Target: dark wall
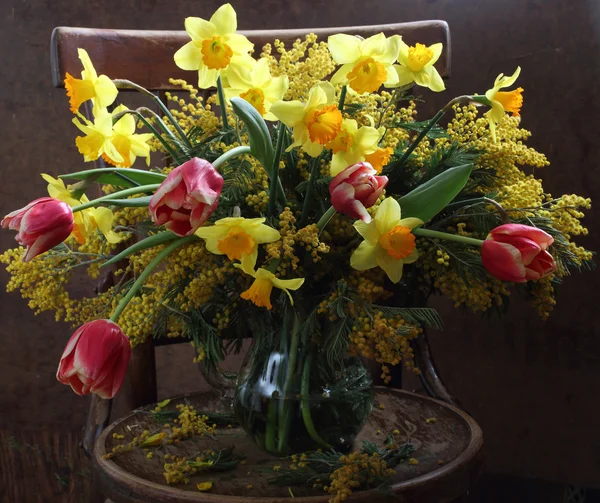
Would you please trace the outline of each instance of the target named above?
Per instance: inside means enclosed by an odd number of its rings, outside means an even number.
[[[600,2],[593,0],[386,0],[368,2],[351,0],[259,1],[234,1],[241,29],[335,26],[369,24],[439,18],[449,22],[452,36],[452,75],[445,96],[427,96],[437,106],[450,96],[486,90],[499,72],[512,72],[517,64],[524,68],[519,84],[526,89],[522,123],[535,134],[529,143],[548,155],[552,165],[538,172],[550,192],[573,192],[592,197],[599,193],[597,134],[600,126],[598,37],[600,30]],[[511,315],[502,320],[481,321],[476,315],[463,314],[441,305],[448,329],[432,336],[434,353],[451,389],[484,428],[489,470],[600,487],[600,439],[597,430],[600,414],[596,397],[600,382],[600,326],[595,295],[600,285],[598,273],[569,278],[560,292],[558,308],[547,323],[537,321],[533,312],[513,298]],[[49,35],[55,25],[109,28],[182,29],[185,15],[208,17],[221,2],[133,0],[2,0],[0,7],[0,139],[0,165],[4,176],[0,188],[0,216],[45,193],[45,185],[37,173],[43,171],[52,174],[81,169],[82,163],[73,143],[75,133],[64,92],[50,87]],[[71,328],[55,324],[50,314],[34,317],[17,294],[0,293],[1,347],[0,359],[0,424],[34,428],[41,423],[69,429],[83,424],[87,403],[53,380],[57,363]],[[196,388],[199,382],[186,347],[164,350],[159,356],[161,392],[166,395]],[[593,236],[581,241],[589,247],[600,250],[600,229],[591,211],[587,220]],[[14,245],[12,233],[1,232],[0,250]],[[0,279],[4,285],[7,275],[2,271]],[[188,364],[186,374],[179,363]]]

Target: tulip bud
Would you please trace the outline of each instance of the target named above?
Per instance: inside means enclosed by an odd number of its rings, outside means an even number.
[[[101,319],[86,323],[77,329],[70,339],[63,353],[57,372],[57,378],[59,382],[70,385],[74,392],[79,395],[95,394],[105,399],[113,398],[121,388],[125,377],[131,351],[129,340],[123,333],[117,324],[109,320]]]
[[[27,262],[64,241],[72,232],[74,225],[74,218],[70,206],[66,203],[50,197],[43,197],[33,201],[23,208],[9,213],[0,223],[3,228],[8,228],[19,231],[14,239],[21,245],[28,247],[22,261]]]
[[[376,176],[377,172],[368,162],[360,162],[349,167],[338,174],[330,183],[329,190],[333,207],[339,212],[344,214],[354,219],[360,219],[367,223],[371,222],[371,217],[366,209],[374,205],[382,193],[389,180],[386,176]]]
[[[187,236],[193,234],[200,226],[206,222],[217,206],[224,182],[222,177],[209,161],[197,158],[193,158],[170,172],[151,199],[149,209],[153,220],[156,225],[163,225],[174,233],[180,236]]]
[[[518,282],[522,283],[531,280],[537,280],[549,275],[556,269],[554,259],[546,250],[553,242],[553,237],[540,229],[534,227],[518,224],[505,224],[493,229],[483,243],[481,254],[483,266],[494,276],[504,281]]]

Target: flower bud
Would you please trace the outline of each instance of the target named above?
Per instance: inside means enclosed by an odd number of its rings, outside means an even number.
[[[333,207],[339,212],[344,214],[354,219],[360,219],[367,223],[371,222],[371,217],[366,209],[374,205],[382,193],[389,180],[386,176],[376,176],[377,172],[368,162],[360,162],[347,168],[338,174],[331,182],[329,186],[329,190]]]
[[[23,208],[9,213],[0,223],[3,228],[8,228],[19,231],[15,238],[19,244],[28,247],[22,261],[26,262],[56,246],[68,238],[74,228],[74,219],[72,210],[68,204],[57,199],[49,197],[43,197],[33,201]]]
[[[492,230],[483,244],[481,254],[483,264],[490,274],[501,280],[521,283],[532,280],[537,280],[549,275],[556,269],[554,259],[546,250],[553,242],[553,237],[542,230],[534,227],[518,224],[504,224]]]
[[[224,182],[222,177],[210,162],[202,159],[194,158],[172,170],[150,200],[149,209],[153,220],[156,225],[163,225],[174,233],[180,236],[187,236],[193,234],[200,226],[206,222],[217,206]]]
[[[113,398],[120,389],[124,381],[130,357],[131,350],[129,341],[116,323],[105,319],[101,319],[86,323],[77,329],[70,339],[63,353],[57,372],[57,378],[59,382],[70,385],[74,392],[79,395],[95,394],[105,399]]]

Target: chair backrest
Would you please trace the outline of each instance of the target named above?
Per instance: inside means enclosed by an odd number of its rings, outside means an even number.
[[[173,55],[182,46],[189,41],[189,37],[185,31],[120,30],[67,27],[58,27],[53,30],[51,41],[51,59],[53,86],[63,87],[66,72],[78,77],[81,71],[81,63],[78,58],[77,48],[83,48],[88,52],[98,72],[109,76],[114,79],[128,79],[152,91],[163,91],[177,88],[169,83],[169,78],[184,79],[194,83],[190,72],[181,70],[174,64]],[[444,43],[444,51],[435,66],[443,77],[448,77],[450,72],[450,38],[448,24],[444,21],[434,20],[413,22],[365,26],[305,29],[265,30],[242,31],[255,45],[255,49],[259,49],[266,43],[279,39],[289,47],[296,39],[304,37],[307,33],[315,33],[320,40],[326,40],[328,36],[337,33],[359,35],[365,38],[381,32],[388,36],[399,33],[409,45],[419,42],[428,45],[439,42]]]

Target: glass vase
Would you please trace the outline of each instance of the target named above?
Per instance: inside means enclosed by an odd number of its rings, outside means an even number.
[[[374,397],[371,377],[360,359],[356,358],[333,359],[311,342],[309,334],[282,329],[280,333],[269,335],[262,334],[254,335],[253,342],[239,373],[233,403],[235,416],[243,428],[261,448],[275,455],[287,455],[320,448],[325,449],[333,448],[345,452],[351,449],[354,438],[363,426],[372,409]]]

